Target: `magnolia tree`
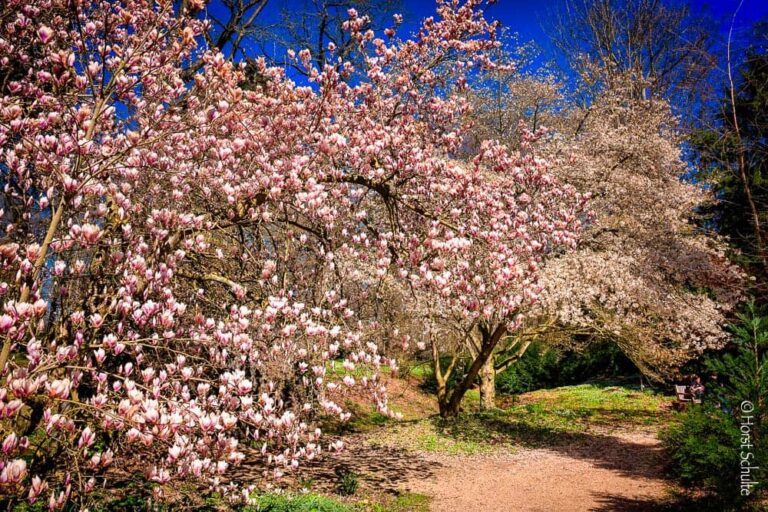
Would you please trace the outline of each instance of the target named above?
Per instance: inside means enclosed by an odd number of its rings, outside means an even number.
[[[511,155],[497,143],[485,143],[471,160],[456,161],[469,105],[458,93],[472,67],[493,67],[486,54],[496,46],[494,26],[483,19],[478,0],[438,2],[439,19],[427,18],[413,40],[378,39],[353,10],[345,26],[361,57],[365,78],[351,85],[344,79],[356,69],[340,61],[318,70],[306,49],[294,56],[309,78],[305,85],[294,84],[282,71],[256,62],[260,83],[244,85],[246,66],[228,62],[220,53],[199,46],[206,24],[173,9],[172,4],[140,0],[120,2],[10,1],[0,14],[0,163],[2,190],[0,408],[2,435],[0,488],[8,503],[45,501],[55,511],[73,502],[86,507],[95,488],[105,486],[115,467],[141,470],[161,488],[181,480],[197,480],[237,499],[250,491],[230,481],[226,470],[246,458],[245,441],[257,449],[250,454],[278,473],[339,444],[323,440],[311,420],[321,414],[347,419],[342,396],[351,389],[366,390],[382,412],[389,412],[378,368],[395,363],[384,356],[381,321],[369,312],[378,284],[389,279],[435,302],[468,327],[478,326],[486,334],[477,361],[483,364],[502,335],[519,323],[520,308],[536,298],[538,268],[545,255],[574,244],[582,198],[550,176],[546,163],[529,154]],[[189,62],[205,62],[187,83]],[[451,61],[452,73],[436,73],[440,64]],[[333,62],[335,48],[329,44],[327,60]],[[455,398],[445,410],[459,409]]]
[[[482,138],[501,134],[511,119],[519,119],[529,130],[544,121],[550,131],[535,144],[536,151],[554,163],[553,174],[592,197],[578,250],[550,259],[542,271],[540,300],[526,313],[523,326],[498,344],[480,379],[481,406],[493,407],[494,373],[517,361],[534,340],[577,347],[594,340],[615,341],[647,376],[662,379],[674,375],[678,367],[708,349],[720,347],[726,341],[725,322],[742,295],[744,275],[726,256],[726,241],[702,229],[696,213],[713,198],[704,188],[686,180],[687,167],[681,156],[682,137],[677,131],[678,122],[665,100],[641,98],[636,92],[651,87],[630,72],[608,74],[601,66],[584,62],[582,80],[587,91],[594,91],[586,105],[567,96],[563,86],[546,73],[526,74],[516,51],[498,51],[505,68],[478,75],[478,84],[467,97],[477,106],[468,113],[480,128],[472,132]],[[508,135],[504,140],[509,148],[519,147],[518,139]],[[459,346],[460,351],[473,354],[473,346]]]
[[[720,348],[727,338],[724,328],[729,314],[742,297],[745,275],[726,256],[727,245],[720,237],[702,228],[697,212],[714,198],[702,187],[686,180],[687,167],[681,156],[682,137],[677,130],[678,122],[665,100],[640,98],[635,92],[646,87],[643,80],[628,72],[620,79],[605,85],[587,106],[570,109],[555,125],[554,131],[539,149],[558,162],[557,176],[592,196],[590,205],[593,216],[584,230],[579,250],[551,262],[541,275],[544,291],[526,329],[520,331],[524,339],[514,340],[519,348],[535,337],[549,338],[559,343],[599,340],[613,340],[648,377],[662,379],[673,376],[681,365],[709,349]],[[599,81],[604,70],[593,65],[583,78],[589,82]]]
[[[536,135],[522,130],[521,152],[509,155],[498,143],[485,143],[472,165],[482,165],[487,158],[496,163],[480,174],[479,179],[491,185],[480,202],[481,196],[462,210],[455,209],[453,226],[448,225],[448,233],[456,229],[476,246],[469,254],[459,254],[454,264],[445,258],[420,266],[420,276],[411,276],[411,282],[419,286],[427,282],[429,294],[420,300],[424,307],[417,309],[425,320],[425,344],[429,344],[437,386],[437,395],[441,416],[454,416],[459,412],[463,397],[480,376],[487,386],[488,371],[503,341],[523,324],[523,314],[537,302],[541,288],[538,278],[541,266],[546,259],[574,248],[586,197],[578,194],[571,188],[558,186],[550,174],[548,162],[535,156],[530,150]],[[467,369],[457,366],[463,352],[470,355]],[[447,227],[434,225],[430,236]],[[456,385],[447,386],[453,373]],[[448,355],[447,367],[442,365]]]
[[[520,44],[516,35],[502,29],[499,35],[499,45],[490,52],[495,65],[472,74],[468,87],[460,92],[470,104],[466,114],[466,121],[472,128],[465,131],[463,150],[468,158],[487,140],[501,140],[525,166],[534,163],[552,172],[551,164],[536,147],[540,138],[547,133],[545,126],[555,125],[564,106],[562,86],[550,68],[537,66],[536,61],[541,54],[533,43]],[[495,373],[521,358],[531,341],[530,320],[525,326],[515,325],[515,330],[498,330],[499,339],[489,337],[489,329],[479,324],[466,325],[459,317],[431,310],[428,318],[437,320],[442,324],[427,331],[431,339],[450,339],[450,343],[432,344],[432,355],[439,403],[452,397],[448,382],[457,378],[461,384],[456,395],[459,400],[465,390],[479,379],[480,401],[481,410],[495,408]],[[473,372],[466,373],[466,359],[474,362],[491,344],[491,357],[479,357],[484,361],[477,374]],[[518,313],[530,309],[539,300],[535,299],[521,304]],[[564,252],[552,247],[546,251],[547,260]],[[579,208],[580,222],[588,219],[589,213]]]
[[[681,155],[682,139],[676,130],[677,120],[664,100],[638,98],[634,93],[643,81],[627,73],[623,81],[603,90],[588,107],[571,111],[548,148],[562,160],[557,169],[559,176],[583,191],[591,191],[594,218],[584,233],[580,250],[552,262],[545,272],[542,311],[556,326],[584,339],[613,339],[646,374],[659,379],[673,374],[678,366],[710,348],[718,348],[726,341],[725,318],[741,298],[744,274],[727,259],[725,241],[701,228],[697,220],[697,210],[712,199],[703,187],[685,180],[687,169]]]

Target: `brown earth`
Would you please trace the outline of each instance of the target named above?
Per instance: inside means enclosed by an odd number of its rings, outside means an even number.
[[[520,448],[516,453],[497,456],[475,456],[463,457],[427,455],[427,459],[435,462],[433,472],[428,478],[408,477],[404,485],[408,490],[433,496],[431,511],[519,511],[523,512],[654,511],[663,507],[667,498],[667,486],[660,474],[659,443],[654,436],[639,433],[614,436],[599,436],[583,444],[543,449]]]
[[[333,457],[333,464],[323,461],[304,469],[304,479],[312,479],[314,491],[333,491],[340,472],[347,471],[357,474],[368,491],[385,494],[407,491],[432,496],[430,510],[438,512],[572,512],[619,512],[657,511],[668,508],[669,488],[662,475],[659,441],[653,435],[643,432],[629,433],[587,436],[570,445],[546,448],[519,448],[514,452],[474,455],[452,455],[411,452],[397,448],[365,444],[362,439],[349,439],[349,449]]]

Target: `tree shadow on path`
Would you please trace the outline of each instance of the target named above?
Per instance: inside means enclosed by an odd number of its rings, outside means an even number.
[[[675,495],[660,499],[644,498],[634,498],[606,493],[594,494],[599,506],[591,508],[589,512],[723,512],[729,509],[722,503],[709,498],[696,498],[680,495]]]
[[[635,478],[662,479],[660,475],[664,460],[663,450],[660,444],[648,435],[632,441],[632,436],[624,436],[585,432],[568,432],[549,427],[532,425],[502,416],[492,415],[473,415],[472,421],[477,422],[472,428],[467,428],[461,420],[453,422],[443,422],[437,419],[437,427],[445,434],[458,440],[469,441],[487,441],[489,437],[495,441],[532,448],[549,450],[575,459],[587,461],[599,468],[607,469],[627,477]]]
[[[428,479],[434,477],[434,472],[442,466],[438,463],[427,460],[421,455],[398,448],[366,445],[361,438],[351,442],[347,438],[347,448],[339,453],[327,453],[311,461],[303,462],[297,472],[286,474],[279,486],[292,488],[305,487],[314,492],[329,493],[337,492],[341,477],[346,474],[354,476],[363,488],[385,493],[398,493],[405,482],[415,479]],[[252,482],[260,481],[264,466],[253,464],[246,464],[238,473],[239,479]]]

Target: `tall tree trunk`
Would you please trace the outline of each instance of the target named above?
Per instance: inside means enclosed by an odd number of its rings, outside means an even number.
[[[736,90],[733,78],[731,59],[731,51],[732,35],[736,16],[741,7],[740,3],[733,16],[727,42],[727,66],[731,113],[731,119],[733,123],[733,130],[738,142],[738,155],[739,177],[743,187],[746,201],[750,212],[755,241],[757,256],[762,266],[763,272],[768,271],[768,256],[766,256],[759,210],[753,197],[750,180],[748,174],[748,164],[745,157],[746,148],[742,136],[737,109]]]
[[[453,389],[447,404],[440,407],[440,413],[442,417],[454,417],[458,415],[462,400],[467,391],[471,388],[479,374],[482,367],[491,359],[495,348],[500,340],[507,332],[504,324],[500,324],[491,330],[480,326],[480,330],[482,343],[479,351],[467,373],[456,385]]]
[[[495,400],[496,396],[495,389],[495,379],[494,358],[490,357],[481,368],[480,373],[480,409],[484,411],[495,409]]]

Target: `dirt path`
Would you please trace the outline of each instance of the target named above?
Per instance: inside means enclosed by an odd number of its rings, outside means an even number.
[[[597,436],[586,442],[557,448],[537,449],[520,448],[515,454],[484,456],[449,456],[424,454],[425,462],[432,462],[433,470],[427,479],[411,473],[402,487],[410,491],[422,493],[433,497],[431,510],[438,512],[459,511],[493,512],[498,511],[554,512],[615,511],[655,511],[660,509],[665,497],[666,486],[660,475],[659,456],[659,443],[653,435],[642,433],[626,433],[618,435]]]
[[[513,453],[505,452],[483,455],[453,455],[415,452],[387,446],[365,445],[364,438],[350,439],[349,449],[334,457],[333,464],[318,461],[305,467],[304,477],[313,479],[313,490],[333,492],[340,471],[350,471],[361,476],[361,482],[369,491],[381,493],[413,492],[432,496],[430,509],[436,512],[654,512],[669,508],[666,503],[668,483],[663,479],[660,444],[653,432],[594,433],[576,437],[573,442],[540,448],[518,447]]]
[[[402,431],[392,427],[346,436],[348,449],[330,459],[322,458],[303,467],[303,477],[312,482],[312,491],[334,493],[341,474],[350,473],[360,476],[361,495],[397,494],[406,491],[431,496],[430,509],[436,512],[656,512],[663,510],[677,510],[669,500],[670,483],[664,479],[662,450],[657,435],[658,423],[635,424],[620,415],[612,422],[600,421],[590,422],[584,430],[571,433],[548,431],[545,426],[516,430],[514,422],[497,424],[490,420],[486,425],[465,424],[458,437],[451,437],[450,431],[438,433],[426,418],[435,412],[432,398],[395,381],[401,395],[398,402],[413,420],[410,426],[404,424]],[[480,438],[483,443],[500,441],[498,450],[475,455],[455,455],[473,452],[451,451],[448,443],[422,452],[427,436],[449,443],[465,434],[470,438],[478,427],[488,430]],[[600,419],[610,418],[610,414],[622,412],[606,399],[605,409],[594,408]],[[503,443],[505,439],[518,440],[510,446]],[[537,441],[536,434],[546,437]],[[528,443],[527,435],[534,435]],[[642,413],[634,419],[643,419]]]

